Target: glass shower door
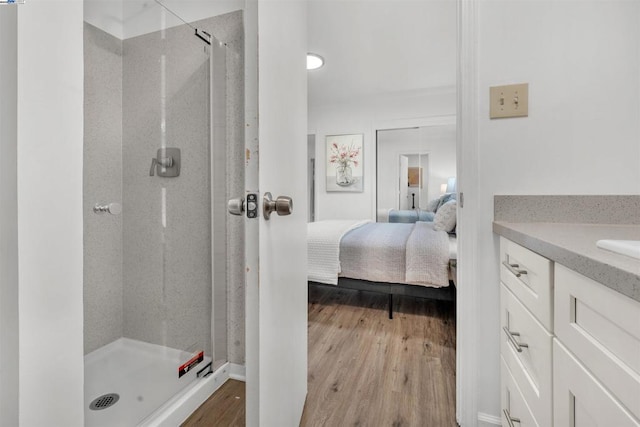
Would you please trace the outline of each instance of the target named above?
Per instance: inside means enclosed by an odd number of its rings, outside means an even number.
[[[227,362],[227,308],[228,242],[226,204],[228,197],[227,160],[227,48],[212,37],[209,43],[195,35],[190,24],[169,25],[163,21],[160,30],[118,40],[89,24],[85,25],[85,209],[85,401],[86,426],[138,425],[198,379]],[[88,211],[95,200],[122,202],[123,209],[120,215]],[[142,12],[165,21],[170,16],[157,2]],[[210,34],[217,21],[213,17],[198,23]]]
[[[203,41],[195,37],[188,26],[179,26],[124,40],[123,65],[123,201],[126,209],[123,221],[123,293],[124,307],[123,332],[125,337],[185,353],[175,368],[176,377],[180,366],[201,352],[211,355],[211,309],[212,299],[211,257],[210,124],[210,60]]]

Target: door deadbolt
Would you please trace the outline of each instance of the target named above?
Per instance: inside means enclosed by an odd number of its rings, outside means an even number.
[[[293,202],[291,197],[285,196],[278,196],[274,201],[270,192],[266,192],[263,197],[263,215],[265,220],[269,220],[272,212],[276,212],[279,216],[290,215],[292,212],[293,206]]]

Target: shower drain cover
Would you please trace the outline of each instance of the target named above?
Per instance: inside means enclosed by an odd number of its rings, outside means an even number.
[[[119,395],[115,393],[110,393],[101,396],[93,400],[93,402],[88,406],[92,410],[100,410],[108,408],[117,403],[119,399]]]

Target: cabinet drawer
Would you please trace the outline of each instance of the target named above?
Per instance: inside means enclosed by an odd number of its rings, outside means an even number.
[[[578,360],[566,350],[567,349],[554,338],[554,360],[553,364],[554,372],[554,426],[571,427],[594,426],[636,427],[640,426],[640,422],[622,406]]]
[[[552,286],[552,278],[553,270],[551,261],[501,236],[500,241],[500,276],[501,280],[549,331],[553,331],[552,306],[553,291]]]
[[[539,426],[546,427],[546,424],[539,424],[536,420],[526,402],[512,374],[504,360],[501,357],[501,402],[502,410],[501,414],[503,427],[511,427],[507,417],[511,417],[513,425],[520,427],[528,427]]]
[[[555,264],[555,304],[556,334],[559,340],[576,355],[582,363],[635,417],[640,418],[640,303],[614,291],[561,265]]]
[[[545,427],[552,424],[552,336],[510,291],[503,283],[501,289],[501,353],[530,409],[535,415],[538,422]]]

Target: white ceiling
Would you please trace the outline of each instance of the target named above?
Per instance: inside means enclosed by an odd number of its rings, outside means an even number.
[[[325,57],[325,66],[320,69],[308,72],[309,105],[323,105],[342,102],[349,99],[360,98],[411,91],[455,86],[456,76],[456,0],[310,0],[308,15],[308,50]]]

